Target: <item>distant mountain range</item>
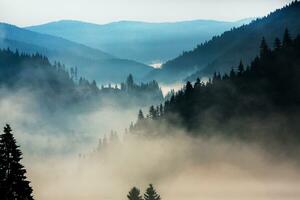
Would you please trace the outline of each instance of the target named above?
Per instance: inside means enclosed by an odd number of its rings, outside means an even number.
[[[98,49],[96,49],[74,42],[58,37],[53,36],[46,34],[42,34],[28,30],[12,25],[4,23],[0,23],[0,48],[9,48],[13,50],[17,49],[21,52],[34,53],[38,52],[39,53],[48,56],[52,62],[57,61],[63,62],[65,64],[69,67],[78,67],[79,74],[102,83],[115,82],[119,82],[123,80],[131,73],[139,79],[149,72],[152,68],[144,64],[134,61],[126,59],[121,59],[104,52]]]
[[[278,37],[280,38],[286,28],[288,28],[292,36],[295,36],[300,33],[300,2],[295,1],[283,8],[279,9],[265,17],[255,20],[249,24],[227,31],[219,36],[214,37],[209,41],[201,44],[197,46],[191,51],[184,52],[179,56],[172,60],[170,60],[163,64],[161,69],[153,70],[148,76],[149,79],[155,79],[159,81],[170,82],[180,81],[190,76],[186,79],[193,80],[197,77],[209,76],[216,71],[219,72],[228,72],[233,67],[237,66],[241,59],[242,61],[247,64],[259,53],[259,45],[263,37],[265,37],[270,47],[272,47],[275,38]]]
[[[26,27],[28,30],[60,37],[89,46],[94,48],[103,50],[117,57],[134,60],[148,64],[161,63],[173,58],[184,50],[191,49],[197,44],[210,39],[215,35],[221,34],[225,31],[238,26],[249,23],[252,19],[246,19],[234,22],[228,22],[208,20],[202,20],[186,21],[170,23],[152,23],[132,21],[122,21],[101,25],[83,22],[79,21],[65,20],[44,24],[36,26]]]

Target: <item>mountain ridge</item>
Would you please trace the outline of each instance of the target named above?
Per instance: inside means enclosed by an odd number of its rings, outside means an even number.
[[[62,20],[34,26],[26,27],[27,29],[42,33],[58,36],[87,45],[92,47],[101,49],[117,57],[130,59],[149,64],[165,61],[178,55],[182,50],[191,48],[198,43],[209,39],[215,35],[236,26],[246,23],[248,22],[244,20],[235,22],[227,22],[212,20],[195,20],[176,22],[158,22],[120,21],[104,24],[99,24],[89,23],[73,20]]]
[[[275,37],[280,37],[283,33],[284,29],[288,28],[293,36],[300,32],[300,24],[298,18],[300,18],[300,4],[298,0],[280,9],[275,10],[266,16],[255,20],[249,24],[227,31],[220,35],[214,37],[208,41],[195,46],[193,50],[189,51],[185,51],[175,58],[168,61],[163,64],[161,69],[156,69],[149,73],[147,77],[151,79],[153,78],[160,80],[169,79],[168,82],[181,81],[187,77],[191,77],[187,80],[192,80],[196,77],[211,76],[215,71],[228,72],[233,66],[237,66],[241,59],[246,65],[260,52],[258,47],[262,37],[264,36],[269,44],[273,44]]]
[[[48,34],[43,34],[18,27],[17,26],[5,23],[0,23],[0,48],[6,48],[8,47],[14,50],[18,49],[28,53],[34,53],[38,52],[48,56],[51,61],[61,61],[69,67],[73,67],[77,66],[82,75],[90,79],[94,79],[101,83],[112,82],[118,82],[125,79],[129,73],[133,73],[133,75],[139,78],[143,77],[148,72],[152,69],[151,67],[141,63],[127,59],[120,59],[100,50],[89,47],[85,45],[73,42],[60,37],[53,36]]]

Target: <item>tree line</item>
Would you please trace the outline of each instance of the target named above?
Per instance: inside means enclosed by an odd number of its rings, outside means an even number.
[[[260,46],[260,54],[254,58],[250,65],[245,66],[241,60],[237,68],[232,68],[229,73],[223,73],[215,72],[206,83],[199,78],[193,83],[188,81],[183,89],[175,93],[161,106],[156,107],[152,106],[149,108],[148,117],[144,119],[144,114],[140,111],[137,122],[131,126],[131,131],[135,132],[144,131],[153,127],[162,122],[166,122],[172,126],[178,126],[182,127],[190,133],[194,135],[199,134],[199,130],[218,130],[214,132],[227,131],[233,133],[239,131],[240,133],[249,131],[254,119],[259,124],[263,126],[272,117],[278,115],[282,116],[286,119],[278,122],[280,123],[275,124],[279,129],[273,131],[274,135],[282,137],[296,136],[299,140],[299,135],[300,127],[295,122],[299,119],[300,109],[300,35],[293,39],[286,28],[282,39],[276,38],[272,49],[263,37]]]
[[[80,77],[76,67],[71,67],[69,70],[64,64],[55,61],[53,65],[47,57],[38,53],[34,54],[29,54],[21,53],[17,50],[14,52],[8,48],[0,50],[0,86],[4,87],[11,91],[26,89],[40,97],[46,105],[54,106],[58,105],[69,106],[81,102],[93,100],[100,102],[108,98],[113,99],[122,105],[126,103],[130,104],[144,105],[148,103],[157,103],[162,101],[163,97],[161,89],[156,81],[152,81],[148,83],[142,83],[139,85],[135,83],[132,75],[130,74],[124,83],[120,83],[121,87],[108,87],[99,87],[95,80],[90,81],[83,77]]]

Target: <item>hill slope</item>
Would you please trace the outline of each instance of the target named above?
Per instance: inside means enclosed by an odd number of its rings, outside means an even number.
[[[254,59],[249,67],[245,68],[241,62],[237,70],[233,70],[228,74],[221,75],[217,73],[207,83],[203,83],[198,79],[193,86],[189,81],[185,87],[170,98],[170,100],[166,101],[163,109],[149,109],[149,113],[146,119],[139,119],[135,126],[131,126],[131,131],[143,132],[143,131],[155,133],[163,129],[162,134],[168,133],[173,134],[177,131],[164,130],[164,127],[172,128],[176,127],[187,130],[188,133],[195,135],[220,134],[225,137],[232,136],[237,136],[241,138],[251,138],[257,141],[264,141],[269,145],[271,140],[275,139],[288,147],[292,142],[299,146],[300,138],[300,127],[298,123],[300,115],[300,34],[296,39],[292,39],[286,30],[283,38],[282,43],[278,42],[275,49],[271,50],[265,45],[265,41],[262,40],[259,56]]]
[[[215,37],[211,40],[207,42],[197,46],[194,50],[186,52],[174,59],[167,62],[163,65],[161,70],[155,70],[147,76],[160,80],[175,81],[180,81],[187,76],[198,70],[199,70],[196,76],[210,75],[215,71],[225,72],[231,69],[231,67],[236,66],[241,59],[247,64],[259,53],[259,45],[262,37],[264,36],[269,44],[273,44],[274,39],[281,36],[285,28],[289,29],[292,35],[295,35],[300,32],[300,2],[294,2],[294,3],[276,11],[263,18],[254,21],[248,25],[241,26],[241,27],[226,32],[219,36]]]
[[[139,78],[143,76],[152,69],[150,67],[145,65],[131,60],[121,59],[115,57],[100,50],[91,48],[87,46],[69,41],[65,39],[45,34],[38,33],[24,29],[8,24],[0,23],[0,48],[6,48],[17,49],[29,53],[34,53],[38,52],[47,56],[51,61],[58,60],[71,67],[77,66],[81,74],[82,74],[90,79],[94,79],[100,82],[119,82],[125,79],[128,74],[131,73]]]
[[[81,43],[98,49],[102,49],[118,57],[131,59],[150,64],[150,63],[163,62],[176,56],[184,49],[190,49],[197,44],[206,40],[208,40],[213,36],[221,33],[235,26],[239,26],[245,23],[249,23],[250,19],[233,22],[226,22],[207,20],[202,20],[188,21],[169,23],[152,23],[129,21],[122,21],[101,25],[88,23],[77,21],[64,20],[31,27],[27,27],[27,29],[39,32],[57,36]]]

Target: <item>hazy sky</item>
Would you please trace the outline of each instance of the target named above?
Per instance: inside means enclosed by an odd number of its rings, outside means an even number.
[[[97,23],[104,23],[121,20],[135,20],[155,22],[187,20],[194,19],[236,20],[249,17],[262,16],[277,8],[281,7],[292,0],[0,0],[0,21],[15,24],[20,26],[33,25],[63,19],[71,19],[80,20]]]

